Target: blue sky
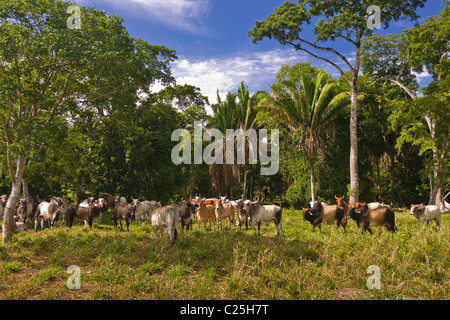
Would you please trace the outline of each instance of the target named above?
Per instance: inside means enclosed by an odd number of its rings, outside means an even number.
[[[275,76],[281,65],[309,61],[332,74],[338,76],[336,69],[301,52],[297,52],[290,48],[279,45],[277,41],[267,39],[255,45],[246,34],[253,28],[255,20],[263,20],[283,2],[279,0],[71,0],[77,4],[102,9],[109,14],[116,13],[125,20],[124,24],[131,36],[145,40],[151,44],[165,46],[176,51],[178,59],[172,66],[173,74],[178,84],[189,84],[199,87],[202,93],[208,97],[211,103],[215,103],[217,89],[223,97],[228,91],[236,91],[240,82],[245,81],[251,92],[258,90],[269,90],[270,84],[274,82]],[[417,10],[421,16],[419,23],[423,22],[428,16],[438,15],[441,10],[442,0],[428,0],[425,8]],[[390,25],[383,33],[397,33],[414,25],[408,20],[401,20]],[[336,40],[333,46],[351,60],[352,56],[352,48]],[[426,72],[418,76],[422,84],[429,80]],[[310,33],[309,39],[315,39],[312,31],[304,30]],[[158,85],[153,89],[158,91]]]

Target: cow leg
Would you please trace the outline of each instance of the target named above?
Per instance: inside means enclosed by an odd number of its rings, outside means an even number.
[[[279,237],[281,233],[281,223],[277,223],[279,224],[276,224],[277,237]]]
[[[258,224],[258,234],[260,237],[260,231],[261,223],[261,219]]]
[[[317,221],[313,223],[313,229],[312,233],[313,232],[315,231],[315,227],[318,226],[321,233],[321,227],[322,219],[321,219],[317,220]]]
[[[170,240],[172,246],[174,242],[173,237],[173,231],[171,227],[169,227],[168,229]]]
[[[341,224],[344,230],[344,233],[346,233],[346,225],[343,221],[342,223],[342,219],[340,222],[340,226]],[[339,228],[339,224],[338,222],[338,226]]]
[[[120,225],[121,229],[121,231],[125,231],[123,229],[122,220],[119,220]]]
[[[127,232],[129,232],[129,229],[130,221],[126,220]]]

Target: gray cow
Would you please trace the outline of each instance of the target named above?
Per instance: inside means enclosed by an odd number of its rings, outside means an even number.
[[[281,223],[282,215],[282,210],[280,206],[272,205],[262,205],[257,201],[255,202],[244,202],[242,206],[242,211],[247,212],[250,218],[250,223],[253,227],[255,233],[256,235],[256,228],[258,228],[258,235],[260,235],[260,230],[261,222],[263,221],[267,224],[273,221],[276,227],[277,236],[280,236],[282,227]]]

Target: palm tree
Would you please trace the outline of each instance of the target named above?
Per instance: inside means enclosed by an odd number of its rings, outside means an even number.
[[[282,81],[285,88],[281,93],[276,95],[264,94],[257,108],[260,110],[265,110],[279,116],[282,122],[289,130],[292,137],[299,136],[299,145],[306,153],[308,164],[310,170],[311,186],[311,195],[312,201],[315,201],[315,164],[322,151],[324,140],[333,127],[333,123],[342,107],[349,103],[349,93],[342,90],[336,81],[330,80],[329,76],[324,70],[320,70],[316,76],[309,75],[305,72],[300,72],[300,80],[298,85],[290,81]]]
[[[217,103],[212,105],[213,116],[209,126],[218,129],[224,134],[223,141],[223,151],[226,152],[226,129],[241,129],[245,132],[249,129],[255,128],[256,124],[256,109],[258,92],[251,96],[248,89],[242,81],[238,89],[237,94],[229,92],[223,101],[217,93]],[[213,193],[228,193],[229,196],[232,196],[232,186],[238,182],[240,175],[240,167],[234,160],[234,164],[228,164],[218,165],[214,162],[210,167],[210,175],[212,179]],[[244,171],[243,198],[246,192],[246,164],[243,165]],[[249,147],[247,136],[245,150]]]

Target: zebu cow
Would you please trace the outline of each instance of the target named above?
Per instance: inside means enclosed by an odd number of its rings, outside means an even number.
[[[437,227],[438,226],[439,228],[441,221],[441,210],[435,205],[428,205],[426,206],[422,203],[418,205],[412,205],[410,209],[410,214],[417,218],[419,227],[424,221],[426,221],[428,227],[430,221],[435,221]]]
[[[99,197],[105,199],[106,202],[107,210],[111,209],[111,212],[115,206],[115,197],[109,194],[103,194]]]
[[[162,205],[161,201],[157,201],[159,202],[153,200],[151,201],[146,200],[146,201],[141,202],[144,203],[150,206],[150,210],[148,214],[147,219],[150,220],[152,215],[155,210],[162,207]]]
[[[218,226],[219,231],[220,230],[222,226],[222,219],[227,219],[228,221],[228,228],[231,229],[231,225],[235,226],[234,225],[234,223],[235,211],[233,205],[230,203],[223,203],[220,201],[215,204],[214,209],[215,207],[215,212],[216,222]]]
[[[214,206],[209,204],[205,204],[205,202],[200,202],[199,206],[197,209],[197,213],[198,225],[200,228],[200,223],[203,222],[206,230],[206,222],[210,221],[209,222],[209,226],[211,230],[211,223],[214,223],[214,230],[215,228],[215,211]]]
[[[360,202],[356,202],[354,203],[350,203],[349,206],[352,206],[354,208],[362,208],[365,204]]]
[[[95,205],[91,203],[87,206],[79,206],[73,205],[68,208],[68,212],[69,228],[71,228],[74,220],[83,221],[87,221],[89,226],[92,228],[92,224],[94,219],[98,219],[101,214],[101,210],[100,207]]]
[[[344,216],[342,221],[344,224],[346,228],[347,225],[347,217],[348,205],[344,199],[344,195],[343,197],[337,197],[335,196],[336,201],[339,206],[343,207],[344,211]]]
[[[35,216],[35,231],[37,231],[38,226],[40,223],[42,229],[44,229],[44,223],[48,221],[52,230],[58,218],[59,212],[63,206],[63,202],[58,198],[52,198],[49,203],[45,201],[40,203],[37,208]]]
[[[318,203],[320,203],[317,201],[310,201],[309,204],[312,209],[314,206],[315,205]],[[321,203],[322,206],[327,206],[328,204],[324,202],[319,202]]]
[[[260,235],[261,222],[264,221],[267,225],[273,221],[276,227],[277,236],[280,236],[281,232],[282,224],[281,226],[282,211],[281,207],[274,205],[261,205],[258,201],[254,202],[244,202],[241,210],[247,212],[250,218],[250,223],[253,227],[255,233],[256,235],[256,229],[258,229],[258,235]]]
[[[330,224],[336,221],[338,229],[341,224],[344,229],[345,234],[346,232],[346,226],[344,218],[345,214],[344,208],[342,206],[336,205],[322,206],[321,202],[316,202],[313,208],[303,208],[303,221],[309,221],[313,227],[312,232],[314,232],[317,225],[321,232],[321,224],[324,223]]]
[[[161,202],[151,201],[146,200],[144,201],[140,201],[136,199],[133,199],[133,204],[135,205],[136,209],[136,219],[137,221],[139,218],[139,222],[143,219],[145,219],[150,220],[153,212],[155,210],[162,207]]]
[[[143,219],[147,219],[150,214],[151,207],[150,202],[146,201],[147,202],[142,202],[137,199],[132,199],[133,203],[136,208],[136,212],[135,215],[136,223],[141,223],[142,218]]]
[[[395,224],[395,215],[392,209],[385,207],[372,210],[369,210],[367,204],[362,207],[357,209],[349,205],[348,212],[348,217],[356,221],[358,228],[361,228],[363,235],[367,230],[371,234],[373,234],[371,227],[385,227],[393,233],[398,230]]]
[[[196,208],[199,206],[194,202],[195,203],[188,201],[183,201],[183,204],[179,205],[180,204],[173,204],[172,206],[176,207],[178,209],[180,222],[183,230],[186,228],[186,230],[189,230],[189,226],[191,225],[192,221],[192,215],[195,214]]]
[[[387,206],[383,204],[385,203],[376,202],[372,202],[368,204],[367,205],[369,210],[372,210],[384,207],[388,207]]]
[[[117,221],[121,222],[120,223],[121,231],[123,231],[122,220],[126,220],[127,232],[129,232],[129,226],[135,218],[135,211],[136,207],[132,204],[127,204],[129,205],[118,205],[113,209],[113,213],[110,219],[114,222],[114,226],[117,227]]]
[[[244,204],[250,202],[250,200],[246,200],[244,201],[242,200],[238,200],[236,205],[237,219],[237,223],[240,228],[240,230],[245,221],[246,230],[248,230],[248,221],[250,217],[248,212],[244,209]]]
[[[160,230],[160,236],[162,236],[164,229],[167,229],[169,233],[171,244],[172,246],[175,242],[177,237],[177,227],[179,220],[179,210],[174,206],[171,205],[159,208],[158,208],[152,213],[151,221],[154,233],[155,239],[157,236],[157,231]]]
[[[115,205],[118,206],[116,205],[121,205],[126,206],[128,203],[126,198],[125,197],[117,196],[115,198]]]
[[[93,218],[93,223],[94,221],[96,222],[101,221],[103,214],[103,213],[107,212],[108,208],[106,200],[104,198],[100,198],[96,200],[83,201],[79,206],[80,207],[84,207],[86,208],[90,206],[90,205],[94,205],[95,207],[99,208],[99,214],[95,214]],[[89,223],[88,219],[84,220],[86,227]]]
[[[34,205],[34,201],[30,198],[24,198],[19,200],[19,206],[18,204],[17,214],[19,221],[23,222],[26,225],[27,220],[32,222],[34,217],[34,210],[33,212]]]

